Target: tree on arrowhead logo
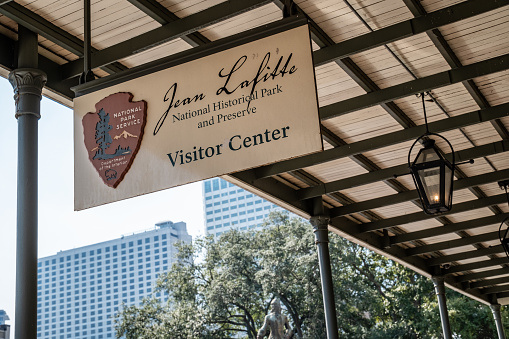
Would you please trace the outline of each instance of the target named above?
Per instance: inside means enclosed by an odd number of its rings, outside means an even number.
[[[129,170],[140,147],[146,123],[147,104],[144,100],[132,102],[133,94],[126,92],[120,92],[108,96],[100,101],[95,105],[96,111],[87,113],[82,120],[84,135],[84,142],[88,153],[89,159],[106,185],[116,188]]]

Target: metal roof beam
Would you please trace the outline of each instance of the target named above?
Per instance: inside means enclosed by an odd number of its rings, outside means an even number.
[[[479,292],[482,294],[492,294],[496,293],[509,291],[509,286],[507,283],[509,282],[507,279],[505,285],[496,286],[487,288],[479,289]]]
[[[127,57],[170,41],[194,33],[200,29],[225,20],[270,3],[270,0],[238,0],[224,2],[199,12],[175,21],[169,23],[160,27],[94,53],[92,61],[92,68],[96,68]],[[75,76],[82,68],[83,60],[79,59],[62,65],[62,72],[67,77]]]
[[[347,178],[328,183],[318,186],[312,189],[321,189],[325,192],[330,192],[339,191],[350,188],[364,185],[375,182],[393,178],[395,174],[408,173],[408,163],[396,166]],[[458,161],[463,161],[491,155],[503,152],[509,151],[509,141],[500,141],[491,144],[487,144],[482,146],[478,146],[460,151],[454,153]],[[299,191],[308,189],[302,189]]]
[[[40,35],[64,48],[74,54],[81,56],[83,55],[83,42],[79,39],[45,19],[29,10],[23,6],[15,2],[11,2],[0,6],[0,14],[4,15],[21,25]]]
[[[492,286],[494,285],[507,283],[509,282],[508,277],[502,277],[500,278],[493,279],[487,280],[482,280],[470,283],[469,286],[472,289],[481,287]]]
[[[421,210],[420,212],[417,212],[396,217],[388,218],[378,221],[363,224],[360,228],[360,232],[368,232],[392,227],[435,218],[437,216],[423,214]],[[441,214],[442,216],[452,214],[464,212],[504,203],[506,199],[504,194],[499,194],[501,195],[492,196],[485,198],[468,201],[454,205],[454,210]]]
[[[181,19],[155,0],[127,0],[132,4],[139,9],[156,21],[162,25],[168,24],[169,23]],[[181,38],[193,47],[196,47],[210,42],[211,41],[199,33],[195,32]]]
[[[484,279],[486,278],[504,275],[508,275],[509,273],[509,267],[502,267],[504,268],[499,268],[485,271],[460,275],[454,277],[455,281],[459,283],[474,280]]]
[[[454,248],[459,247],[476,244],[478,243],[491,241],[499,239],[499,235],[498,231],[477,235],[464,237],[460,239],[450,240],[438,243],[430,244],[407,249],[406,252],[409,256],[417,255]],[[509,216],[509,214],[505,214],[503,215]],[[450,227],[449,225],[446,227]]]
[[[502,245],[499,245],[491,247],[478,249],[477,250],[459,253],[432,258],[426,260],[426,264],[430,266],[442,265],[445,264],[457,261],[466,260],[479,257],[502,253],[504,252]]]
[[[426,32],[428,36],[444,58],[452,68],[461,67],[462,63],[461,62],[441,33],[439,29],[435,29]],[[476,85],[473,80],[468,80],[463,82],[463,85],[481,109],[491,107],[487,100]],[[424,8],[418,0],[403,0],[407,6],[416,17],[428,14],[427,13]],[[491,121],[493,126],[502,138],[507,139],[509,138],[509,133],[508,131],[500,120]]]
[[[414,200],[419,198],[417,190],[413,190],[386,196],[378,198],[364,201],[335,208],[331,210],[331,217],[335,217],[345,215],[361,212],[363,211]],[[454,181],[454,191],[458,190],[491,183],[509,178],[509,169],[487,173]]]
[[[325,106],[320,108],[319,113],[322,120],[331,119],[335,117],[395,100],[434,89],[458,83],[478,77],[487,75],[506,70],[509,68],[509,53],[508,54],[485,60],[472,64],[432,75],[390,87]]]
[[[345,57],[334,60],[339,67],[343,70],[362,88],[367,92],[372,92],[380,89],[370,77],[348,57]],[[307,18],[310,30],[312,40],[322,49],[335,45],[335,43],[319,26],[316,22],[305,13],[302,9],[295,5],[299,13]],[[413,127],[415,124],[395,103],[389,102],[382,105],[383,109],[390,115],[401,125],[405,128]],[[276,0],[273,2],[281,8],[285,5],[280,0]]]
[[[390,244],[392,245],[437,236],[485,226],[495,224],[499,224],[504,218],[509,216],[509,212],[504,214],[494,215],[466,221],[450,224],[444,227],[436,227],[394,236],[390,237]],[[407,249],[408,255],[420,254],[409,252],[412,249]],[[457,239],[450,242],[462,240],[464,239]],[[424,246],[434,246],[432,244]],[[438,244],[444,244],[443,242]],[[416,251],[418,251],[417,247]]]
[[[374,231],[410,223],[432,219],[436,217],[436,216],[426,214],[421,211],[413,213],[399,216],[362,224],[359,228],[360,233]],[[492,196],[485,198],[473,200],[454,205],[452,210],[440,215],[446,215],[464,212],[500,204],[506,202],[506,197],[504,193],[499,195]]]
[[[2,51],[0,54],[0,64],[6,68],[11,70],[14,69],[17,62],[16,54],[16,43],[12,40],[5,36],[0,33],[0,51]]]
[[[359,36],[320,50],[314,53],[314,57],[315,65],[320,65],[380,46],[414,35],[419,34],[452,23],[462,20],[508,5],[507,2],[496,0],[472,0],[441,9],[431,13],[390,26]]]
[[[262,178],[290,171],[315,165],[361,153],[415,139],[425,133],[425,126],[421,125],[416,127],[386,134],[381,136],[342,146],[301,157],[259,167],[249,171],[254,171],[257,178]],[[434,122],[429,124],[429,128],[437,133],[483,122],[507,116],[509,115],[509,104],[507,103],[487,109],[472,112],[458,116]],[[306,199],[323,194],[321,188],[312,187],[307,189],[302,189],[299,198]],[[334,185],[328,184],[331,189],[338,190],[343,189],[340,184],[338,188],[332,188]],[[391,175],[407,172],[405,169],[400,172],[391,173]],[[352,187],[355,185],[351,185],[347,187]]]
[[[8,2],[8,3],[0,6],[0,13],[13,20],[19,24],[42,36],[78,56],[82,57],[84,52],[83,41],[55,25],[38,15],[32,12],[16,2]],[[110,65],[104,65],[103,70],[111,74],[127,69],[120,63],[116,62]],[[80,71],[74,75],[79,75],[83,70],[83,60],[82,60]],[[67,88],[65,96],[69,91]],[[93,52],[98,50],[93,48]],[[58,77],[64,79],[64,78],[60,76]]]
[[[443,272],[448,275],[450,274],[464,272],[473,270],[478,269],[485,269],[485,268],[499,265],[503,265],[508,263],[508,258],[505,256],[501,258],[496,258],[488,260],[480,261],[472,263],[452,266],[448,269]]]
[[[419,199],[419,196],[416,189],[415,190],[385,196],[352,204],[334,208],[331,211],[331,217],[346,215],[386,206],[393,205],[412,200]],[[454,181],[454,190],[457,191],[465,188],[469,188],[475,186],[483,185],[509,178],[509,169],[487,173]]]

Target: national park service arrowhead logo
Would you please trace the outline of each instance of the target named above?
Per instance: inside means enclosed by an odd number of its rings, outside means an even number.
[[[86,114],[83,118],[84,141],[88,152],[89,159],[106,185],[116,188],[127,173],[140,147],[146,122],[147,103],[143,101],[132,102],[133,94],[125,92],[119,92],[104,98],[95,105],[96,112]]]

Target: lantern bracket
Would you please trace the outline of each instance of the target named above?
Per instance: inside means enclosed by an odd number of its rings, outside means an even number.
[[[498,230],[499,238],[499,239],[508,259],[509,257],[509,225],[506,229],[503,235],[502,234],[502,229],[503,225],[509,222],[509,217],[505,217],[502,221],[499,227],[499,232]],[[509,192],[508,194],[509,179],[507,180],[499,181],[498,184],[499,185],[501,189],[505,190],[508,204],[509,206]]]
[[[427,132],[418,138],[417,138],[412,145],[408,154],[408,164],[410,168],[412,163],[411,158],[412,150],[419,141],[423,140],[422,144],[425,148],[428,147],[434,147],[435,143],[434,139],[429,138],[430,135],[436,136],[442,139],[447,143],[451,150],[452,161],[451,163],[454,170],[455,164],[455,157],[454,150],[450,142],[444,137],[439,134],[431,132]],[[442,155],[444,154],[441,151]]]

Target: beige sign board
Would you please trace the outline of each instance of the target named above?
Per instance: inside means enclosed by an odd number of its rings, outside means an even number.
[[[315,81],[308,27],[301,26],[284,32],[131,80],[78,97],[74,100],[75,158],[75,209],[80,210],[180,185],[251,168],[323,150],[321,139]],[[116,138],[138,137],[135,132],[123,131],[131,124],[140,123],[138,111],[132,110],[97,107],[109,97],[117,93],[128,94],[133,102],[146,105],[146,124],[134,159],[116,187],[108,186],[99,174],[121,164],[123,158],[119,156],[109,159],[95,158],[96,165],[92,165],[92,157],[102,146],[105,155],[114,151],[104,147],[104,138],[100,141],[97,134],[88,134],[96,138],[96,147],[86,146],[84,139],[84,117],[96,115],[103,132],[110,135],[112,141]]]

